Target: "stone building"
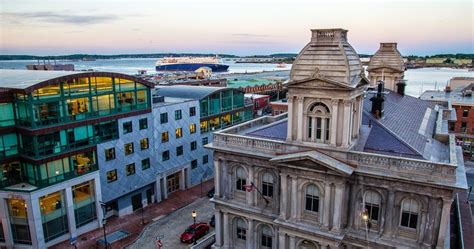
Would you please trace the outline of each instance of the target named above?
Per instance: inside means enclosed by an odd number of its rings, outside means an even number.
[[[215,187],[214,195],[216,231],[214,248],[392,248],[449,248],[449,216],[454,192],[467,188],[461,149],[454,144],[454,136],[448,134],[446,118],[450,111],[432,103],[384,89],[382,81],[376,94],[366,91],[369,81],[365,78],[358,55],[348,42],[346,29],[318,29],[312,31],[312,38],[295,60],[288,85],[288,113],[260,118],[214,133],[213,143],[207,147],[214,149]]]
[[[375,86],[379,80],[383,80],[385,83],[385,87],[393,91],[398,91],[398,87],[405,87],[404,83],[400,82],[404,77],[405,66],[403,58],[397,48],[397,43],[380,43],[380,47],[376,53],[371,58],[367,69],[368,73],[368,77],[370,81],[370,86]]]

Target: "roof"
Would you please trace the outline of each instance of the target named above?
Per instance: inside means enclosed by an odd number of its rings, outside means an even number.
[[[380,43],[380,47],[375,54],[371,58],[367,70],[370,71],[379,69],[388,68],[401,72],[405,71],[404,61],[400,53],[397,48],[397,43]]]
[[[317,29],[312,31],[312,36],[311,40],[303,49],[299,54],[293,63],[290,75],[290,81],[298,81],[310,78],[315,75],[319,75],[325,78],[348,85],[353,86],[359,84],[363,70],[359,57],[357,53],[347,40],[347,30],[339,29]]]
[[[451,101],[451,104],[456,105],[474,105],[474,98],[471,94],[471,96],[465,95],[461,91],[455,90],[450,92],[429,90],[431,91],[425,91],[420,97],[420,99],[425,100],[437,102],[446,102]]]
[[[138,82],[149,87],[154,87],[154,84],[139,78],[124,74],[108,72],[92,72],[70,71],[51,71],[29,70],[0,69],[0,88],[11,90],[18,92],[23,92],[27,93],[50,84],[53,84],[70,79],[84,77],[112,77],[128,79]]]
[[[433,138],[434,129],[436,121],[437,114],[434,103],[409,96],[402,96],[394,92],[387,90],[388,94],[385,95],[384,114],[383,118],[379,119],[374,118],[370,112],[371,106],[371,94],[368,94],[364,101],[364,109],[362,123],[364,127],[367,127],[370,121],[371,127],[367,129],[368,133],[365,141],[360,139],[361,143],[365,142],[362,146],[361,150],[367,152],[379,154],[436,161],[445,161],[447,157],[446,153],[449,151],[447,147]],[[245,135],[262,138],[282,141],[286,141],[287,131],[287,119],[245,132]]]
[[[180,98],[193,99],[199,100],[218,92],[223,91],[230,90],[239,91],[241,90],[223,87],[196,86],[164,86],[158,88],[157,93],[160,96]]]

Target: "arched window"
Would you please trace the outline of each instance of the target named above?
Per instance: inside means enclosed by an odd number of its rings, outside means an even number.
[[[318,212],[319,210],[319,194],[320,196],[319,189],[313,184],[311,184],[306,187],[305,210],[314,212]]]
[[[272,248],[272,242],[273,234],[271,228],[266,225],[264,225],[262,226],[261,237],[261,248],[268,249]]]
[[[241,167],[238,167],[236,170],[236,189],[240,191],[245,191],[246,179],[246,174],[245,170]]]
[[[262,177],[262,195],[268,197],[273,197],[273,190],[274,182],[272,174],[265,172]]]
[[[237,239],[246,241],[246,234],[247,226],[244,220],[240,218],[237,218],[236,221],[236,235]]]
[[[402,208],[401,221],[400,225],[404,227],[415,229],[417,228],[418,219],[419,211],[419,206],[418,202],[412,199],[405,199],[402,203]]]
[[[371,221],[375,223],[379,221],[379,217],[381,202],[381,197],[377,192],[373,191],[367,191],[364,196],[364,204],[365,210],[367,213],[368,217]]]
[[[330,124],[331,116],[329,108],[325,104],[318,102],[311,105],[307,112],[307,128],[306,141],[315,141],[319,142],[328,143],[330,138]]]

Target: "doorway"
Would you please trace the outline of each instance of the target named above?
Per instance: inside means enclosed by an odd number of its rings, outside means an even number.
[[[173,192],[179,189],[180,185],[180,171],[168,176],[167,177],[167,190],[168,194]]]
[[[132,203],[132,207],[133,211],[135,211],[141,208],[142,208],[142,197],[141,193],[137,193],[139,194],[134,195],[131,197]]]

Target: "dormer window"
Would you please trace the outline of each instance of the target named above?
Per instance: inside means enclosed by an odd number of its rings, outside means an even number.
[[[323,143],[329,143],[330,139],[330,121],[331,117],[330,110],[326,105],[320,102],[318,102],[311,105],[307,112],[307,128],[306,141],[313,141]]]

